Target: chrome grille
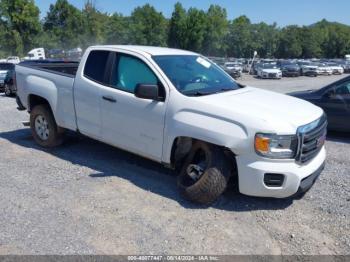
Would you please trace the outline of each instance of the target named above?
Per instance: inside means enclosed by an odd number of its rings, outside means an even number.
[[[299,128],[298,131],[299,144],[299,148],[296,160],[301,163],[305,163],[313,159],[321,150],[324,144],[326,138],[327,130],[327,119],[324,114],[321,118],[305,126]]]

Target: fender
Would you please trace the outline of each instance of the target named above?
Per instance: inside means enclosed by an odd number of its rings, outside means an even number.
[[[187,137],[203,141],[228,148],[232,150],[237,154],[244,150],[242,147],[245,143],[241,143],[248,138],[248,131],[242,124],[230,119],[216,115],[209,114],[194,110],[182,110],[176,114],[166,127],[165,133],[169,134],[164,141],[163,153],[164,151],[162,162],[169,164],[171,161],[172,148],[176,138],[179,137]]]

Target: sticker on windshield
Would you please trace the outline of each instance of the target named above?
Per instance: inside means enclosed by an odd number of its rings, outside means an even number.
[[[207,61],[204,59],[200,57],[198,57],[196,61],[203,66],[207,68],[210,68],[211,64]]]

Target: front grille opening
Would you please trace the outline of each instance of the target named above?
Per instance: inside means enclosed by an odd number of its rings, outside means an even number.
[[[268,173],[264,175],[264,182],[267,187],[281,187],[283,184],[285,177],[283,174],[272,174]]]
[[[327,131],[327,120],[325,116],[323,116],[320,121],[318,125],[312,130],[302,134],[299,134],[301,143],[299,152],[298,161],[302,163],[305,163],[313,159],[321,150],[324,143],[325,138]]]

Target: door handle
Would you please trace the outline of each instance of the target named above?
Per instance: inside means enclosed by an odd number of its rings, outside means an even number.
[[[102,98],[107,101],[112,103],[116,103],[117,101],[115,98],[107,96],[103,96]]]

